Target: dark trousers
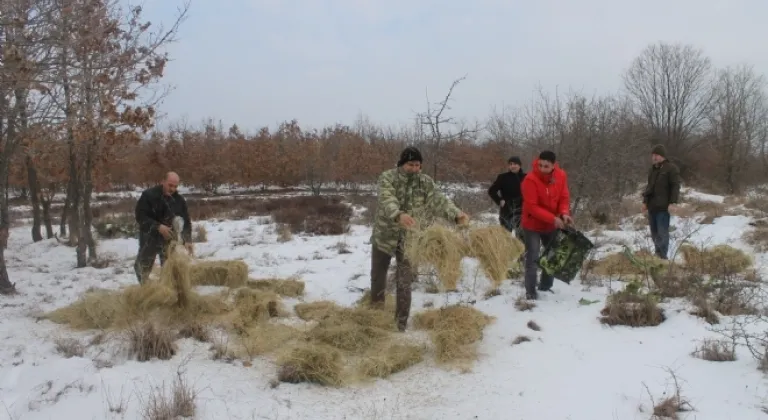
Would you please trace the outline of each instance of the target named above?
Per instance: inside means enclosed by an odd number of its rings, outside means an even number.
[[[526,294],[528,298],[535,298],[537,295],[537,275],[538,267],[537,262],[540,256],[542,246],[547,246],[554,238],[555,231],[547,232],[537,232],[526,229],[523,229],[523,233],[525,249],[525,276],[524,274]],[[554,277],[546,275],[542,270],[538,290],[546,291],[552,288],[554,281]]]
[[[656,255],[663,259],[668,259],[669,240],[670,214],[668,211],[649,211],[648,216],[651,235],[654,245]]]
[[[136,260],[134,265],[134,269],[139,283],[144,283],[150,274],[156,258],[159,256],[161,265],[165,264],[166,258],[166,242],[160,238],[151,237],[147,238],[139,238],[139,249]]]
[[[409,316],[411,305],[411,288],[412,284],[415,279],[415,274],[412,265],[404,256],[402,248],[398,247],[395,254],[396,266],[396,306],[395,317],[398,327],[401,331],[405,329]],[[385,293],[388,270],[391,262],[392,256],[380,250],[373,244],[371,258],[371,305],[383,305],[385,298]]]

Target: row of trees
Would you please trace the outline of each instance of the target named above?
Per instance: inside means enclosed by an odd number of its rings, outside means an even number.
[[[405,144],[417,144],[426,155],[426,171],[440,181],[487,182],[504,167],[506,157],[514,153],[528,159],[543,148],[554,150],[569,173],[575,208],[599,209],[602,213],[622,196],[634,192],[646,173],[651,144],[664,143],[688,180],[733,193],[768,176],[768,104],[765,80],[748,66],[716,69],[702,51],[687,45],[651,44],[634,60],[624,74],[624,93],[592,98],[577,93],[549,94],[542,89],[538,98],[525,106],[496,112],[485,121],[458,120],[449,115],[452,95],[465,78],[456,79],[441,100],[431,103],[405,127],[380,127],[363,117],[350,126],[335,125],[320,129],[303,129],[297,121],[287,121],[272,131],[266,128],[250,134],[209,121],[198,128],[180,124],[164,133],[153,129],[155,110],[145,91],[161,78],[167,57],[160,51],[172,40],[186,9],[169,29],[150,32],[150,25],[140,20],[141,8],[123,9],[107,0],[5,0],[0,6],[0,193],[0,239],[8,239],[8,190],[23,190],[33,208],[33,240],[54,236],[50,205],[55,193],[66,192],[59,233],[77,248],[77,266],[82,267],[97,256],[91,232],[91,195],[94,190],[132,187],[156,182],[167,169],[179,171],[184,182],[211,191],[225,184],[253,186],[308,184],[317,195],[328,182],[352,185],[374,181],[381,171],[392,166]],[[0,249],[0,291],[11,288]]]
[[[181,10],[180,17],[169,29],[157,28],[142,20],[140,7],[125,8],[116,0],[3,0],[0,5],[0,243],[0,292],[13,292],[14,286],[9,280],[2,251],[7,244],[9,222],[8,193],[21,176],[27,185],[36,226],[32,233],[34,240],[41,240],[40,222],[44,215],[49,218],[51,195],[60,190],[67,193],[61,225],[68,230],[69,243],[76,247],[77,267],[83,267],[97,254],[91,233],[91,196],[95,185],[106,177],[112,162],[119,159],[120,151],[137,146],[154,124],[155,110],[148,90],[162,77],[167,58],[162,50],[171,41],[186,10]],[[47,231],[49,237],[53,232],[49,224]]]

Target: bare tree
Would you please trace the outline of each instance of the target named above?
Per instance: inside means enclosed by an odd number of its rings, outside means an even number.
[[[623,76],[624,86],[633,100],[637,111],[643,118],[650,129],[649,141],[654,142],[659,141],[667,146],[671,153],[683,157],[697,145],[692,138],[693,134],[700,132],[712,100],[711,81],[712,64],[702,51],[689,45],[669,44],[663,42],[646,47],[634,61]]]
[[[462,128],[455,132],[451,132],[446,126],[455,126],[457,123],[455,118],[446,116],[445,113],[451,109],[449,104],[455,88],[466,79],[465,75],[453,81],[444,98],[435,104],[431,104],[428,92],[426,93],[427,105],[426,111],[422,113],[417,113],[417,120],[420,125],[428,128],[428,135],[427,142],[429,146],[430,156],[432,160],[432,176],[436,181],[438,178],[438,173],[442,156],[441,154],[444,143],[469,135],[467,129]]]
[[[729,68],[719,71],[714,91],[713,105],[708,114],[711,129],[710,136],[712,146],[715,150],[722,172],[717,174],[723,177],[729,193],[736,193],[743,182],[751,157],[756,155],[758,151],[764,150],[766,127],[768,123],[768,98],[766,94],[766,81],[764,76],[756,74],[751,66],[741,66],[734,68]]]

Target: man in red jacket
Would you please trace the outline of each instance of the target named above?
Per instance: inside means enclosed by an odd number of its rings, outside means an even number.
[[[535,300],[539,297],[536,289],[537,264],[540,254],[542,243],[545,247],[554,237],[555,231],[573,223],[570,213],[570,197],[567,181],[567,174],[556,162],[555,152],[549,151],[543,151],[533,163],[532,171],[524,180],[521,185],[523,201],[522,227],[526,252],[525,261],[525,286],[527,299]],[[543,272],[538,287],[538,291],[550,291],[555,280]]]

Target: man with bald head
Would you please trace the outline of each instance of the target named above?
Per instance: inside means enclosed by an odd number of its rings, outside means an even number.
[[[173,239],[172,224],[174,217],[179,216],[183,218],[184,223],[181,235],[185,246],[191,253],[191,221],[189,217],[186,201],[177,191],[180,180],[179,176],[174,172],[168,172],[160,184],[149,188],[142,192],[135,209],[135,217],[139,227],[139,250],[134,267],[139,283],[143,283],[147,278],[158,255],[162,266],[166,259],[166,248],[169,241]]]

